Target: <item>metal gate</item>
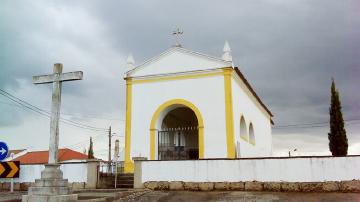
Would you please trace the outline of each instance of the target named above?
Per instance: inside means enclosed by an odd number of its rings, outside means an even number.
[[[173,160],[194,159],[199,159],[198,150],[199,152],[198,145],[198,127],[191,126],[193,127],[169,128],[165,129],[158,132],[158,160]]]

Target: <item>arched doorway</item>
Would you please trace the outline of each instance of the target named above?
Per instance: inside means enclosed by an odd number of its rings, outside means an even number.
[[[183,159],[199,159],[204,158],[204,134],[203,130],[204,128],[203,119],[200,112],[196,106],[186,100],[180,99],[175,99],[166,102],[160,106],[158,108],[153,115],[150,126],[150,159],[153,160],[157,159],[160,160]]]
[[[197,118],[195,114],[190,108],[186,107],[179,107],[172,110],[167,113],[162,121],[160,130],[158,132],[158,160],[169,160],[192,159],[199,159],[198,134],[198,123]]]

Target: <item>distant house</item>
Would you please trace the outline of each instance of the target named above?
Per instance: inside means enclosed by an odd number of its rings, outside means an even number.
[[[5,159],[5,161],[9,161],[13,160],[18,157],[22,155],[26,154],[27,150],[25,149],[19,149],[15,150],[9,150],[9,151]]]
[[[27,164],[47,164],[48,162],[49,151],[31,151],[33,152],[28,152],[14,159],[16,161],[20,161],[21,166],[22,165]],[[78,162],[80,161],[84,161],[88,159],[88,155],[66,148],[64,149],[59,149],[58,154],[58,161],[59,163],[64,162],[69,162],[74,161]]]
[[[64,179],[68,179],[68,181],[72,187],[76,189],[91,188],[91,189],[96,188],[97,181],[98,175],[98,171],[101,163],[99,159],[91,159],[89,160],[87,155],[67,148],[58,150],[58,160],[59,164],[61,164],[60,168],[63,173]],[[10,154],[6,161],[20,161],[20,171],[19,178],[14,178],[14,184],[15,190],[27,190],[27,186],[21,187],[19,183],[34,183],[36,179],[41,179],[41,173],[44,169],[46,164],[48,163],[49,151],[37,151],[17,150],[9,151],[9,153],[13,153],[13,155]],[[10,183],[9,179],[1,178],[0,183]],[[8,190],[8,188],[4,186],[0,187],[0,193],[2,189]]]

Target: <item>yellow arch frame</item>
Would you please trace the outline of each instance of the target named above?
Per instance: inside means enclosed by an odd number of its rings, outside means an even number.
[[[153,115],[151,120],[150,127],[150,160],[155,160],[155,140],[156,124],[159,117],[160,113],[168,107],[174,105],[183,105],[191,109],[192,109],[196,116],[198,121],[198,134],[199,154],[199,159],[205,158],[204,157],[204,124],[203,119],[200,112],[196,106],[190,102],[183,99],[174,99],[166,102],[159,106]]]

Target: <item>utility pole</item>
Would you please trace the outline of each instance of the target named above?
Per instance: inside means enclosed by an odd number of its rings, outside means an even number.
[[[109,147],[108,150],[109,148],[108,153],[108,170],[110,173],[111,169],[111,125],[109,128],[109,132],[108,137],[109,135],[108,139],[109,137]]]

